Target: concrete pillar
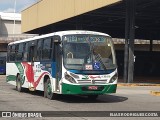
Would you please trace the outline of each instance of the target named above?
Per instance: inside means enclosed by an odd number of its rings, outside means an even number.
[[[132,83],[133,82],[134,70],[134,46],[135,30],[135,0],[128,0],[124,1],[126,2],[126,15],[125,32],[125,44],[124,61],[124,82],[128,83]]]

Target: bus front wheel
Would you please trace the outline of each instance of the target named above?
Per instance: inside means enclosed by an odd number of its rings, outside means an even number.
[[[53,100],[51,99],[56,99],[56,94],[52,92],[52,89],[50,79],[48,78],[46,82],[44,84],[44,97],[48,97],[46,98]]]

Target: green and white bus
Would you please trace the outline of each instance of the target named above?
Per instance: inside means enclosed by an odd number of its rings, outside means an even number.
[[[51,99],[55,99],[57,94],[85,95],[93,99],[98,97],[98,95],[109,93],[116,93],[118,75],[117,70],[116,60],[114,47],[112,39],[109,35],[103,33],[91,31],[73,30],[68,31],[64,31],[56,32],[31,38],[13,42],[8,44],[8,48],[6,68],[6,79],[8,83],[15,85],[17,90],[20,92],[26,88],[32,91],[38,90],[40,91],[44,91],[44,97]]]

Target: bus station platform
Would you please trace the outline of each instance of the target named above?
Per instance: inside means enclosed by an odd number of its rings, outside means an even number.
[[[128,87],[126,86],[131,87],[141,86],[145,86],[152,87],[150,86],[160,87],[160,78],[156,77],[138,77],[134,78],[134,79],[133,83],[124,83],[124,82],[123,78],[119,77],[118,84],[117,86],[120,87],[124,86],[125,88],[125,86]],[[160,89],[159,91],[155,91],[151,90],[150,93],[152,95],[156,96],[160,96]]]
[[[131,84],[143,84],[148,85],[146,84],[150,85],[153,84],[158,85],[159,84],[160,86],[160,77],[153,77],[147,76],[145,77],[134,77],[133,79],[133,83]],[[126,84],[124,81],[123,77],[119,76],[118,83],[125,84]]]

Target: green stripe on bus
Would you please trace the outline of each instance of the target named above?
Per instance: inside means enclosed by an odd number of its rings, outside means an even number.
[[[25,79],[24,74],[24,70],[22,64],[19,62],[17,62],[15,63],[19,71],[22,85],[24,84]]]
[[[16,81],[16,76],[14,75],[8,75],[6,78],[7,82],[12,81]]]
[[[17,62],[15,63],[19,71],[21,77],[21,79],[24,74],[24,70],[23,67],[20,62]]]

